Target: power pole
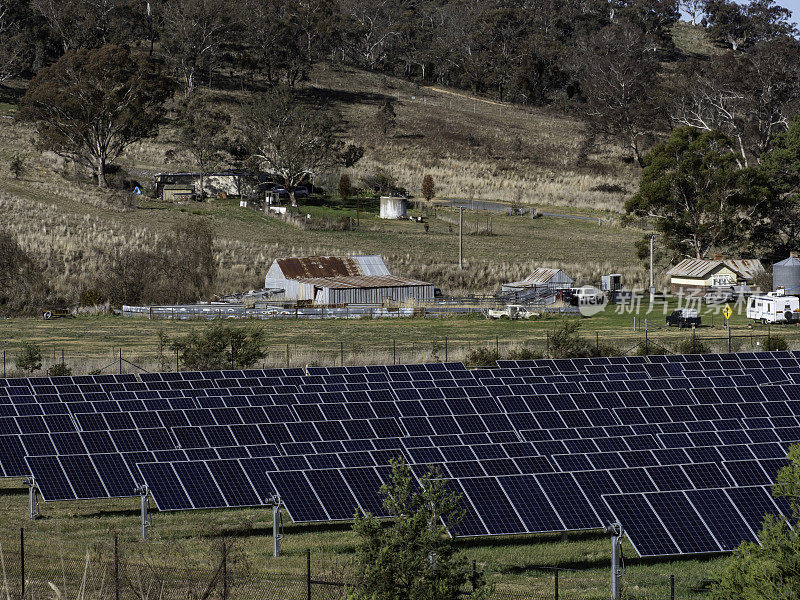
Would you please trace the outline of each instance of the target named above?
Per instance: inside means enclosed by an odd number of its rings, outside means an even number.
[[[650,239],[650,285],[649,289],[651,297],[651,302],[653,296],[655,292],[654,279],[654,244],[655,234],[651,234]]]
[[[459,207],[459,269],[463,271],[463,207]]]

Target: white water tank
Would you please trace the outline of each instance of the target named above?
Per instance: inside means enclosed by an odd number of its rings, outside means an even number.
[[[406,219],[408,203],[407,199],[399,197],[380,197],[380,218],[385,219]]]
[[[787,295],[800,296],[800,260],[796,256],[794,252],[790,257],[773,265],[773,290],[783,289]]]

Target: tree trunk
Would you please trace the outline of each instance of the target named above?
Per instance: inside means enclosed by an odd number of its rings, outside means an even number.
[[[106,177],[106,168],[105,159],[100,159],[98,162],[96,171],[97,173],[97,178],[98,188],[107,188]]]
[[[289,192],[290,196],[291,204],[292,207],[298,207],[295,195],[295,191],[293,187]]]

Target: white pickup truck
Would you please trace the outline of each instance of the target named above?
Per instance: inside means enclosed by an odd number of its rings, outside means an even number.
[[[505,318],[514,320],[523,319],[529,319],[532,317],[539,316],[539,313],[530,311],[525,307],[521,305],[508,305],[502,309],[487,309],[486,314],[487,318],[500,319]]]

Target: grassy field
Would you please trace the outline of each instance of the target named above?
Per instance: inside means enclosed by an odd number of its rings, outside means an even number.
[[[18,548],[19,528],[24,526],[30,573],[48,566],[43,557],[51,557],[50,576],[61,578],[61,571],[74,574],[66,577],[68,587],[78,587],[86,549],[109,548],[116,533],[125,556],[149,557],[152,562],[172,560],[178,578],[185,567],[207,568],[220,559],[217,547],[222,539],[235,540],[237,554],[247,559],[249,575],[256,581],[283,580],[289,576],[301,584],[305,569],[305,551],[311,549],[315,566],[333,563],[346,566],[352,560],[356,539],[347,523],[324,525],[293,525],[285,514],[281,558],[271,557],[272,518],[270,508],[159,513],[154,510],[150,513],[150,540],[143,543],[138,540],[140,523],[137,498],[97,501],[40,503],[41,516],[34,522],[27,517],[27,492],[16,480],[1,480],[0,485],[0,542],[5,552],[6,569],[12,572],[13,552]],[[507,537],[464,539],[457,542],[468,558],[475,561],[491,583],[495,583],[498,598],[553,598],[553,568],[559,567],[559,585],[561,598],[604,599],[608,597],[610,549],[609,538],[601,533],[571,533],[565,538],[555,534]],[[624,545],[626,598],[668,598],[670,573],[675,575],[677,598],[694,597],[689,589],[698,586],[702,580],[714,577],[724,559],[712,556],[699,559],[638,559],[626,539]],[[336,575],[330,566],[316,578]]]
[[[546,355],[548,335],[564,320],[579,320],[581,334],[589,341],[612,345],[621,353],[635,353],[645,341],[644,322],[646,318],[648,345],[674,353],[678,344],[692,338],[690,332],[664,326],[664,305],[654,307],[650,314],[646,301],[638,314],[636,331],[631,306],[611,305],[602,313],[589,318],[574,316],[551,316],[529,321],[491,320],[475,315],[469,317],[338,320],[272,320],[251,322],[267,332],[268,355],[263,366],[286,366],[287,344],[291,366],[342,364],[373,364],[425,362],[448,359],[465,361],[476,348],[499,349],[501,357],[513,349],[528,348]],[[208,321],[154,321],[136,318],[105,316],[82,316],[77,318],[46,321],[39,319],[0,319],[0,350],[6,351],[8,371],[13,370],[13,358],[21,342],[34,341],[43,348],[45,366],[60,361],[63,350],[66,363],[79,372],[88,372],[109,365],[110,370],[117,369],[120,349],[124,359],[149,370],[175,370],[174,356],[166,349],[161,365],[159,361],[159,333],[173,339],[207,327]],[[731,350],[736,351],[758,350],[768,334],[768,327],[750,324],[738,308],[731,320]],[[728,351],[727,332],[718,307],[700,308],[703,325],[696,332],[696,337],[717,352]],[[800,328],[776,326],[769,329],[769,336],[782,335],[792,347],[800,347]],[[673,301],[666,309],[671,311],[677,306]],[[136,371],[135,367],[123,365],[123,369]]]

